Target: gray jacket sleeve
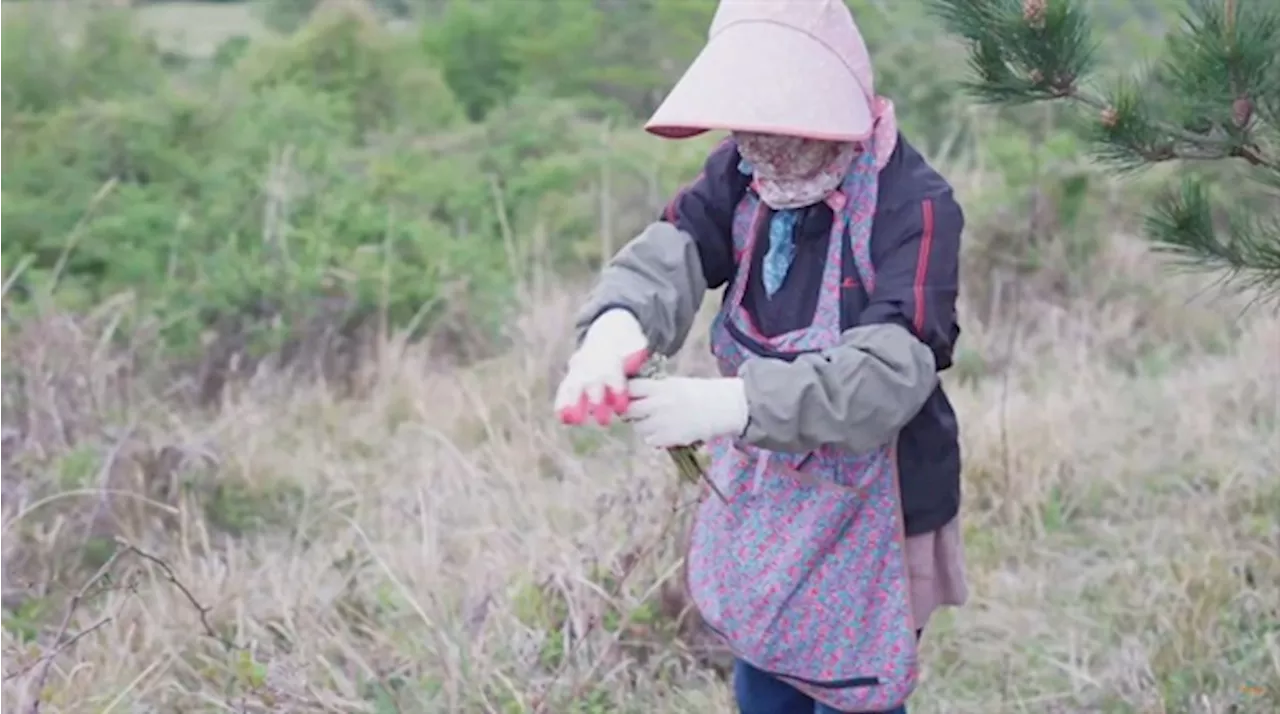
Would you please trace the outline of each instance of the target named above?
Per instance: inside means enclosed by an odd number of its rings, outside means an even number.
[[[602,313],[612,308],[623,308],[631,311],[645,332],[652,350],[668,356],[677,352],[686,340],[707,289],[707,283],[695,243],[691,236],[669,222],[655,222],[620,250],[607,265],[589,297],[578,313],[575,323],[577,337],[580,342],[591,323]]]
[[[876,324],[856,327],[843,333],[840,345],[821,352],[802,355],[791,362],[765,358],[749,359],[738,373],[744,380],[749,408],[749,423],[741,439],[746,443],[776,451],[802,453],[830,444],[857,453],[885,444],[915,416],[939,382],[932,350],[903,327],[893,324]]]

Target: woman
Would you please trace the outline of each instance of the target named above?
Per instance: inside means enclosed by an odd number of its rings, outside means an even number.
[[[556,407],[566,424],[621,415],[655,448],[704,442],[712,455],[709,473],[727,499],[704,498],[694,523],[687,557],[689,594],[708,625],[722,635],[737,657],[733,689],[742,714],[900,712],[917,679],[916,640],[934,608],[966,600],[958,522],[960,457],[955,417],[936,374],[950,366],[958,329],[955,312],[962,213],[949,186],[898,133],[891,103],[875,95],[866,47],[842,0],[721,0],[707,45],[646,126],[651,133],[674,140],[720,129],[731,135],[709,155],[702,174],[672,200],[663,216],[615,255],[579,316],[580,345],[556,396]],[[632,379],[649,353],[674,354],[685,341],[706,289],[728,286],[710,337],[722,378]]]

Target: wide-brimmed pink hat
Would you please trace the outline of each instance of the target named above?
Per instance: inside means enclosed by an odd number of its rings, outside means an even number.
[[[645,130],[668,139],[688,138],[714,129],[780,134],[835,141],[861,141],[871,136],[875,116],[873,76],[867,48],[844,0],[721,0],[712,22],[707,44],[647,123]]]

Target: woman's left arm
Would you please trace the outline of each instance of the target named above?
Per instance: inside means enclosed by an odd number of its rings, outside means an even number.
[[[963,211],[949,192],[908,204],[877,219],[876,241],[871,245],[877,278],[869,302],[852,328],[844,332],[838,345],[818,353],[803,355],[791,362],[772,359],[749,359],[742,371],[750,418],[742,440],[776,451],[806,452],[827,444],[864,452],[886,443],[917,414],[938,383],[937,372],[951,366],[953,346],[959,334],[956,313],[958,291],[960,240],[964,225]]]

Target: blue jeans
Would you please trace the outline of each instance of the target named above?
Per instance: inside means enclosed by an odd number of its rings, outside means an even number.
[[[733,683],[734,692],[740,714],[843,714],[817,701],[788,684],[738,659],[734,666]],[[907,714],[904,705],[882,714]],[[917,640],[922,633],[917,630]]]
[[[735,662],[733,677],[734,692],[740,714],[842,714],[836,710],[818,702],[786,683],[740,660]],[[883,714],[906,714],[906,708],[902,706]]]

